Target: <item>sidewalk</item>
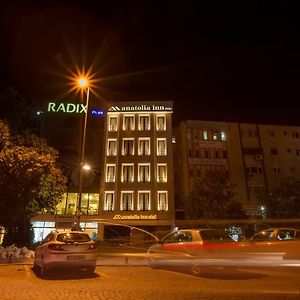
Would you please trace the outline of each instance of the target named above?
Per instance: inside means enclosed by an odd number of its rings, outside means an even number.
[[[144,253],[120,253],[116,254],[108,253],[102,253],[97,259],[97,266],[131,266],[129,265],[138,266],[147,266],[149,265],[147,257],[148,256]],[[23,258],[19,259],[11,259],[13,260],[5,259],[0,259],[0,266],[3,265],[19,264],[22,265],[32,265],[33,263],[33,258]]]

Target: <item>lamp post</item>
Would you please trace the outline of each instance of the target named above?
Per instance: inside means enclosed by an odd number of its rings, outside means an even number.
[[[82,196],[83,174],[84,170],[87,170],[89,167],[84,163],[85,159],[85,153],[86,135],[87,121],[88,115],[89,99],[89,95],[90,91],[89,86],[88,79],[87,79],[83,77],[78,79],[78,85],[81,89],[86,90],[86,106],[84,122],[83,133],[82,146],[81,151],[80,170],[79,181],[78,200],[75,218],[75,230],[80,230],[80,222],[81,208]]]

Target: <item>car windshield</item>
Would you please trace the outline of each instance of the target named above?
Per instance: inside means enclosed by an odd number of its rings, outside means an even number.
[[[91,240],[88,234],[84,233],[61,233],[60,235],[59,233],[56,240],[60,242],[72,242],[70,243],[77,242],[81,243],[84,242],[88,242]]]

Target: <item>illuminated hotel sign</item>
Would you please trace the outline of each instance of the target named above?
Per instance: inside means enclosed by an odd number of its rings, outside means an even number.
[[[112,218],[115,220],[155,220],[157,219],[157,215],[116,215]]]
[[[125,105],[118,105],[111,106],[108,111],[111,112],[124,112],[139,111],[156,112],[163,111],[172,112],[172,106],[168,105],[159,105],[153,104],[149,105],[144,104],[140,105],[129,105],[123,104]]]
[[[50,112],[58,112],[74,114],[85,114],[87,110],[87,109],[86,105],[79,103],[73,104],[75,103],[59,103],[49,102],[48,105],[47,111]],[[97,116],[104,116],[104,112],[102,109],[96,108],[92,108],[90,111],[92,115]]]

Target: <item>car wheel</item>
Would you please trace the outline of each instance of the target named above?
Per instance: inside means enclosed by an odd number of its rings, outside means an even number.
[[[148,262],[150,266],[150,267],[154,269],[158,267],[156,266],[158,266],[157,259],[150,255],[154,254],[152,253],[147,253],[151,256],[148,258]]]
[[[33,270],[36,271],[38,270],[38,265],[37,265],[35,260],[34,259],[33,266]]]
[[[94,273],[96,268],[96,266],[89,266],[88,268],[87,266],[87,271],[91,273]]]
[[[45,276],[48,271],[48,268],[46,264],[45,264],[43,259],[42,259],[40,267],[40,274],[41,276]]]
[[[201,269],[200,265],[195,263],[196,264],[192,264],[191,269],[192,274],[195,275],[199,275],[201,271]]]

